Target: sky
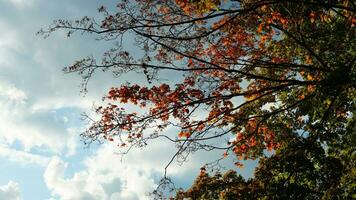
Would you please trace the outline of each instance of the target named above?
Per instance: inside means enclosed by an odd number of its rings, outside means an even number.
[[[92,112],[93,105],[100,104],[102,98],[111,86],[118,85],[127,81],[141,79],[133,75],[119,78],[115,78],[109,73],[97,73],[88,84],[88,92],[85,96],[80,93],[81,77],[76,74],[63,74],[62,68],[71,64],[76,60],[91,55],[99,56],[113,43],[95,40],[94,36],[79,34],[67,39],[65,32],[58,31],[46,39],[35,34],[43,27],[49,26],[54,19],[74,19],[84,16],[95,16],[100,5],[113,6],[113,0],[0,0],[0,162],[0,200],[13,200],[23,199],[27,200],[58,199],[66,200],[77,199],[93,200],[100,199],[107,200],[120,199],[125,200],[152,199],[146,195],[154,189],[163,173],[165,166],[176,150],[171,144],[160,140],[156,140],[143,149],[135,149],[123,158],[117,154],[116,146],[107,143],[101,144],[92,144],[89,148],[84,145],[79,135],[87,125],[80,117],[83,112]],[[169,174],[176,182],[180,186],[185,188],[190,185],[198,173],[199,168],[208,160],[217,156],[215,152],[210,153],[198,152],[190,157],[184,165],[173,164],[169,169]],[[250,176],[252,172],[252,167],[238,171],[245,176]],[[173,129],[168,131],[174,133]]]

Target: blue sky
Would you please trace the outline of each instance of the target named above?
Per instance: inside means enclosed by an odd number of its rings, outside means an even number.
[[[129,75],[116,80],[110,73],[96,74],[89,84],[86,96],[80,94],[80,77],[75,74],[63,74],[62,68],[73,63],[77,59],[90,55],[99,55],[112,43],[95,40],[92,36],[76,35],[70,38],[66,37],[64,32],[56,32],[47,39],[34,35],[40,28],[49,25],[54,19],[63,18],[74,19],[85,15],[93,16],[100,5],[111,5],[116,1],[101,0],[0,0],[0,161],[0,200],[17,199],[33,200],[50,199],[121,199],[125,200],[138,199],[151,199],[145,195],[152,190],[157,182],[157,177],[163,174],[163,168],[175,151],[171,144],[158,140],[142,150],[135,150],[121,161],[121,157],[116,154],[117,149],[109,144],[93,145],[89,148],[85,148],[79,137],[80,132],[85,128],[85,124],[80,120],[80,114],[84,112],[90,112],[94,104],[101,104],[100,99],[111,86],[132,80],[144,81],[134,75]],[[216,153],[209,154],[201,152],[193,155],[186,164],[180,166],[174,163],[169,170],[169,175],[173,176],[181,186],[189,185],[198,172],[203,163],[214,157]],[[245,175],[251,175],[252,168],[248,168],[240,172]]]

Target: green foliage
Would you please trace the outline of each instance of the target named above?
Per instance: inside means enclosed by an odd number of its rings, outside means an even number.
[[[242,199],[321,199],[353,199],[355,194],[355,153],[347,156],[349,160],[345,161],[343,157],[327,154],[324,147],[319,143],[302,138],[299,140],[291,141],[288,145],[278,150],[275,154],[270,157],[261,158],[258,168],[256,169],[254,177],[246,181],[234,171],[228,171],[223,176],[219,174],[212,176],[205,174],[199,176],[191,187],[186,192],[180,191],[177,195],[176,199]]]

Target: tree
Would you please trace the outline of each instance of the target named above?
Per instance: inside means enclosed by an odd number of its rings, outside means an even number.
[[[176,196],[176,199],[182,199],[186,198],[197,199],[256,199],[258,194],[257,190],[260,188],[255,187],[253,183],[249,181],[245,182],[244,178],[239,175],[233,170],[229,170],[222,175],[218,173],[211,177],[206,173],[199,175],[191,188],[187,192],[179,191]]]
[[[98,140],[106,140],[117,143],[120,147],[128,149],[137,146],[142,147],[150,140],[162,137],[175,144],[178,150],[166,167],[177,157],[183,160],[191,153],[200,150],[215,150],[222,151],[222,158],[228,155],[236,155],[237,159],[253,159],[262,158],[260,170],[266,167],[276,171],[267,177],[279,177],[290,160],[304,166],[310,171],[301,171],[304,176],[297,176],[288,165],[289,174],[286,180],[295,180],[299,183],[308,184],[319,168],[307,166],[307,162],[298,161],[311,159],[310,163],[320,166],[328,163],[330,159],[336,159],[345,171],[337,177],[342,177],[349,173],[355,173],[354,134],[355,121],[354,116],[356,94],[355,89],[355,5],[353,1],[345,0],[334,1],[318,0],[305,0],[301,1],[287,0],[254,0],[232,1],[209,0],[199,1],[186,0],[164,1],[157,0],[131,1],[121,0],[115,9],[102,6],[98,9],[104,19],[98,20],[87,17],[75,21],[65,20],[55,21],[49,28],[39,32],[46,36],[59,29],[68,29],[68,36],[78,31],[98,35],[98,39],[115,41],[114,46],[105,53],[99,62],[91,56],[78,61],[64,70],[68,72],[77,72],[82,75],[84,88],[96,70],[110,70],[117,76],[133,71],[144,74],[150,85],[127,84],[112,88],[105,97],[112,102],[107,107],[99,107],[96,111],[101,117],[100,121],[91,120],[91,126],[81,135],[89,143]],[[122,45],[122,41],[128,34],[134,35],[137,43],[142,49],[142,56],[138,58]],[[163,82],[158,72],[166,70],[176,71],[183,75],[183,80],[175,84]],[[129,103],[142,107],[145,113],[132,113],[123,109],[121,105]],[[170,137],[164,133],[168,126],[180,127],[176,137]],[[307,188],[323,193],[328,190],[318,182]],[[302,157],[289,156],[290,149],[306,151]],[[276,181],[276,188],[268,187],[262,189],[277,192],[286,183]],[[317,153],[303,149],[309,144],[316,145]],[[275,155],[266,159],[265,150],[275,151]],[[337,180],[349,184],[348,180],[341,178]],[[321,182],[326,181],[325,177],[319,177]],[[214,141],[218,138],[222,138],[218,144]],[[242,166],[238,160],[235,165]],[[256,171],[256,180],[260,176]],[[148,132],[148,128],[155,130]]]
[[[272,157],[261,159],[258,167],[255,172],[255,176],[249,180],[245,180],[234,171],[228,171],[223,175],[217,174],[212,177],[205,173],[200,174],[196,179],[193,185],[186,191],[179,191],[176,196],[176,199],[229,199],[328,199],[353,199],[355,194],[354,177],[355,162],[346,164],[342,163],[341,159],[332,155],[327,155],[321,145],[315,142],[306,141],[294,141],[289,143],[288,146],[281,147]],[[353,166],[353,170],[350,170],[349,166]],[[345,179],[347,179],[347,183],[344,183]]]

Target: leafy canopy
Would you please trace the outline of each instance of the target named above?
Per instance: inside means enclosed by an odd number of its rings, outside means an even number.
[[[222,151],[220,160],[232,154],[236,157],[236,166],[241,167],[239,160],[262,158],[254,178],[246,182],[233,172],[227,172],[226,177],[218,175],[211,177],[203,170],[194,186],[186,193],[182,191],[180,195],[186,194],[193,199],[202,198],[216,198],[229,199],[241,195],[247,198],[299,198],[303,195],[307,199],[326,198],[337,190],[336,195],[350,196],[355,190],[355,182],[345,177],[355,177],[355,88],[355,5],[353,1],[345,0],[334,1],[318,0],[295,1],[291,0],[255,0],[231,1],[209,0],[200,1],[186,0],[158,0],[130,1],[121,0],[115,8],[99,7],[103,18],[99,20],[87,17],[75,21],[57,20],[47,29],[40,32],[45,35],[60,29],[68,29],[68,36],[78,31],[97,35],[100,40],[111,40],[116,43],[105,53],[100,61],[90,57],[78,61],[66,68],[65,72],[77,72],[83,76],[83,87],[97,70],[110,70],[117,76],[133,71],[144,74],[149,84],[142,85],[127,83],[110,89],[105,97],[110,103],[105,107],[99,107],[96,111],[102,118],[97,121],[93,120],[90,127],[82,135],[87,142],[107,140],[115,143],[124,149],[143,146],[150,140],[162,137],[177,145],[177,152],[172,159],[178,158],[185,159],[190,153],[200,150],[213,150]],[[182,82],[165,82],[159,72],[167,70],[183,75]],[[129,36],[134,36],[137,44],[141,49],[140,55],[125,48],[122,41]],[[127,103],[141,107],[142,113],[128,112],[122,107]],[[171,126],[180,128],[175,137],[164,133]],[[270,159],[265,156],[266,150],[274,152]],[[233,185],[225,188],[226,180]]]

